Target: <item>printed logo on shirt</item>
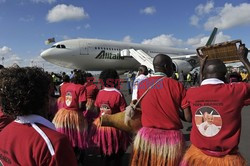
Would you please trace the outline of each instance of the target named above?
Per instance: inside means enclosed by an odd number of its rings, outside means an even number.
[[[65,98],[66,107],[67,105],[69,107],[71,105],[72,101],[72,96],[71,92],[67,92]]]
[[[0,166],[4,166],[3,162],[7,163],[8,165],[12,165],[11,159],[8,157],[9,155],[7,151],[2,149],[0,149]]]
[[[109,114],[113,113],[112,112],[110,107],[108,103],[103,103],[105,104],[101,104],[100,110],[102,115]]]
[[[5,161],[6,163],[11,165],[11,161],[8,157],[4,156],[1,154],[0,155],[0,166],[4,166],[3,162],[1,161]]]
[[[203,106],[198,109],[195,114],[195,122],[198,129],[201,134],[206,137],[212,137],[218,134],[221,129],[222,125],[222,120],[220,114],[212,107],[207,106]]]

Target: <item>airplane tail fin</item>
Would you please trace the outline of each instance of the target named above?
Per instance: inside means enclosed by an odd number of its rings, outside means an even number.
[[[46,46],[47,45],[55,42],[55,38],[53,37],[54,38],[50,38],[45,41]]]
[[[206,44],[206,46],[208,46],[214,43],[215,41],[216,35],[218,28],[214,27],[214,28]]]

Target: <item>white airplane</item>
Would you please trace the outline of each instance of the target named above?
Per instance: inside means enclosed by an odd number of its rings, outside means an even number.
[[[116,41],[112,41],[97,39],[80,39],[74,39],[58,42],[52,45],[52,47],[46,50],[41,53],[41,57],[47,61],[56,65],[67,68],[74,69],[80,69],[90,71],[100,71],[109,68],[113,68],[119,71],[137,70],[140,63],[136,59],[131,56],[122,56],[123,51],[131,49],[137,50],[141,50],[147,55],[151,58],[160,53],[166,54],[170,56],[173,60],[174,66],[175,64],[176,71],[181,72],[187,73],[192,70],[197,62],[197,55],[195,50],[191,50],[176,48],[172,48],[160,46],[152,45],[141,44],[120,42]],[[215,28],[210,37],[209,41],[212,42],[217,30]]]
[[[142,50],[150,56],[153,57],[158,54],[161,53],[169,55],[172,58],[176,68],[179,71],[183,70],[186,73],[194,67],[185,59],[189,59],[194,56],[196,57],[196,52],[194,49],[193,51],[185,49],[173,48],[152,45],[129,43],[96,39],[72,39],[54,43],[52,47],[46,50],[41,53],[41,57],[47,61],[56,65],[67,68],[74,69],[80,69],[90,71],[98,71],[103,70],[109,68],[113,68],[124,71],[129,70],[136,70],[140,64],[131,56],[121,57],[121,52],[126,49]]]

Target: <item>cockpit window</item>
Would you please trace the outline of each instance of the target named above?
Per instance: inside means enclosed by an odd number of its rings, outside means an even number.
[[[65,47],[67,46],[63,45],[57,44],[59,45],[54,45],[50,48],[55,48],[53,47],[60,48],[67,48]]]

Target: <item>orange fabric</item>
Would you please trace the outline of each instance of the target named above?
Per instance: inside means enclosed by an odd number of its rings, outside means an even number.
[[[246,161],[243,157],[239,152],[235,154],[231,155],[227,155],[223,157],[215,157],[209,156],[205,154],[199,149],[197,148],[193,145],[191,145],[184,155],[183,160],[181,163],[181,166],[204,166],[202,165],[211,166],[245,166],[247,165]]]

